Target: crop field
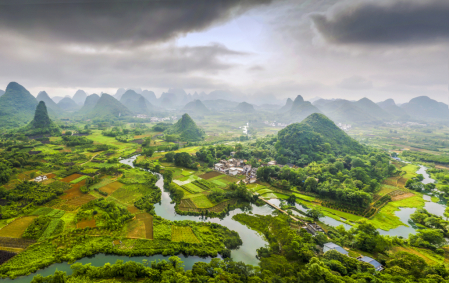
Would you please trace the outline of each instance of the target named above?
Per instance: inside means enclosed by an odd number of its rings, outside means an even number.
[[[383,196],[384,195],[388,194],[393,191],[397,190],[397,188],[393,186],[389,185],[381,185],[381,189],[378,194],[379,195]]]
[[[179,204],[179,209],[183,211],[197,211],[197,207],[195,205],[192,201],[191,199],[182,199],[180,205]]]
[[[84,176],[80,174],[73,174],[71,175],[60,180],[60,181],[64,182],[69,183],[74,180],[78,178]]]
[[[266,188],[266,187],[262,185],[255,183],[257,184],[251,184],[247,186],[250,191],[254,192],[258,192],[258,191]]]
[[[171,226],[172,230],[171,235],[172,236],[171,240],[175,242],[197,243],[200,243],[199,239],[196,236],[193,232],[191,228],[187,226],[186,227],[180,226]]]
[[[58,198],[62,199],[66,199],[69,200],[74,198],[82,196],[83,194],[80,190],[78,186],[73,186],[73,187],[66,191],[65,192],[65,193]]]
[[[215,177],[222,175],[224,175],[216,171],[212,171],[214,172],[210,172],[200,175],[199,177],[203,179],[208,180]]]
[[[101,181],[89,187],[89,189],[92,189],[90,190],[97,188],[97,189],[101,187],[105,186],[115,181],[113,180],[109,177],[104,177],[106,178],[102,178]]]
[[[104,186],[99,188],[100,190],[105,192],[109,194],[111,194],[115,192],[117,190],[121,188],[124,184],[120,182],[116,181],[117,182],[110,183]]]
[[[5,237],[0,237],[0,247],[17,248],[24,249],[28,247],[30,245],[36,242],[36,240],[30,239],[19,238]]]
[[[125,185],[118,189],[110,195],[112,197],[123,203],[128,204],[132,204],[136,201],[142,196],[149,190],[147,186],[143,184],[133,184],[129,185]]]
[[[265,194],[266,193],[273,193],[273,191],[267,188],[259,190],[256,192],[261,195]]]
[[[143,221],[144,220],[138,220],[136,219],[127,223],[127,232],[126,236],[129,238],[145,238],[146,234],[145,225]]]
[[[66,202],[66,205],[71,206],[73,206],[78,207],[91,201],[92,200],[96,199],[95,197],[89,194],[85,194],[81,196],[76,198],[71,199]],[[62,207],[61,208],[62,210]]]
[[[198,208],[209,208],[214,206],[210,200],[205,195],[201,195],[196,197],[191,198],[191,200],[195,205]]]
[[[199,187],[192,183],[187,183],[189,184],[182,185],[181,187],[189,192],[193,194],[196,193],[200,193],[204,191]]]
[[[83,220],[78,222],[77,224],[77,228],[81,228],[92,227],[90,228],[96,227],[96,223],[95,219],[90,219],[92,220]]]
[[[76,184],[88,178],[90,176],[84,175],[74,180],[70,181],[70,184]]]
[[[125,184],[145,183],[147,180],[147,175],[150,174],[146,172],[141,170],[133,169],[134,170],[129,170],[125,171],[123,175],[120,179],[121,182]]]
[[[193,172],[191,171],[184,170],[180,173],[184,176],[189,176],[193,174]]]
[[[20,238],[26,229],[33,221],[36,217],[37,216],[24,216],[26,217],[21,217],[16,219],[12,222],[6,226],[1,229],[0,230],[0,237]]]
[[[171,225],[164,224],[160,223],[157,224],[153,226],[154,238],[156,240],[160,240],[171,241]]]
[[[273,193],[267,192],[269,193],[262,194],[261,196],[266,199],[269,198],[269,199],[273,198],[277,198],[277,196]]]
[[[302,194],[296,193],[294,193],[295,196],[301,199],[308,201],[314,201],[317,199],[314,197]]]
[[[140,210],[133,205],[131,205],[127,207],[127,209],[130,213],[134,214],[140,212]]]

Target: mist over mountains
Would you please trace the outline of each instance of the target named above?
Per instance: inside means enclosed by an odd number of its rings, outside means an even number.
[[[392,98],[376,103],[366,97],[356,101],[341,99],[330,99],[314,98],[313,102],[305,100],[301,95],[288,99],[283,103],[270,96],[262,96],[260,100],[254,96],[247,96],[239,92],[224,90],[213,91],[208,94],[203,92],[191,94],[180,88],[172,88],[157,97],[153,91],[136,88],[119,88],[114,95],[105,93],[88,95],[85,91],[79,90],[71,97],[51,97],[44,91],[39,92],[36,98],[24,87],[14,81],[7,86],[5,93],[0,97],[0,128],[10,128],[24,125],[32,120],[34,111],[39,101],[44,101],[50,118],[101,119],[112,119],[133,118],[148,119],[152,117],[166,117],[170,115],[182,115],[186,113],[193,117],[204,117],[227,114],[232,115],[249,115],[253,118],[275,121],[285,125],[302,121],[313,113],[324,114],[336,123],[360,125],[367,124],[376,124],[395,121],[434,122],[449,121],[449,106],[425,96],[416,97],[405,103],[398,106]]]

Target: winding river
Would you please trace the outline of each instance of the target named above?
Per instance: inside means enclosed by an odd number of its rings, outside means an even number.
[[[258,261],[255,256],[257,249],[266,245],[267,243],[261,235],[236,221],[232,220],[233,215],[244,212],[243,210],[237,209],[230,212],[222,219],[180,215],[176,214],[175,210],[168,192],[165,192],[163,188],[163,177],[159,174],[160,177],[156,184],[162,190],[162,198],[160,203],[155,205],[155,210],[156,214],[166,219],[174,221],[184,220],[203,221],[208,221],[220,224],[238,232],[244,244],[238,250],[232,250],[231,255],[234,261],[242,261],[248,264],[257,265]],[[168,259],[169,256],[156,255],[152,256],[142,256],[132,257],[116,255],[97,254],[96,256],[83,258],[77,261],[84,264],[90,263],[94,266],[102,266],[106,263],[114,263],[118,260],[142,262],[145,259],[149,261]],[[403,223],[408,223],[409,227],[401,226],[388,231],[377,229],[381,234],[407,237],[411,233],[416,233],[417,228],[410,220],[410,216],[417,208],[402,208],[395,214],[400,218]],[[40,274],[46,276],[53,274],[56,270],[66,271],[68,275],[72,272],[68,263],[64,262],[62,263],[56,263],[35,273],[17,278],[15,280],[7,279],[0,279],[0,282],[29,283],[36,274]],[[198,261],[208,262],[212,259],[209,257],[203,258],[195,256],[186,257],[181,254],[177,256],[183,260],[185,269],[191,269],[194,263]],[[430,212],[439,215],[443,215],[446,206],[441,203],[436,203],[428,201],[424,207]],[[253,214],[266,215],[273,213],[273,208],[268,205],[259,207],[252,204],[251,211]],[[333,226],[343,225],[348,230],[351,226],[327,216],[319,219],[324,223]],[[417,174],[423,174],[426,184],[435,181],[427,174],[425,167],[421,166]],[[130,158],[121,160],[120,163],[129,165],[134,167],[133,162],[138,156],[134,156]],[[305,212],[308,208],[300,204],[296,204],[296,208]],[[280,201],[276,198],[269,201],[274,204],[279,205]]]

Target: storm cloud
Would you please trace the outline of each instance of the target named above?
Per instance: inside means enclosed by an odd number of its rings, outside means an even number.
[[[410,43],[425,43],[449,40],[449,1],[445,0],[426,0],[422,1],[412,0],[384,0],[376,1],[371,0],[367,1],[347,1],[333,6],[327,12],[313,14],[311,17],[315,27],[319,34],[328,42],[339,44],[350,44],[354,43],[367,44],[387,44]]]
[[[0,32],[16,33],[37,40],[69,43],[107,45],[138,45],[143,43],[164,41],[189,32],[204,30],[212,25],[222,23],[245,12],[254,7],[270,3],[272,0],[219,0],[215,1],[205,0],[190,1],[186,0],[84,0],[0,0]]]

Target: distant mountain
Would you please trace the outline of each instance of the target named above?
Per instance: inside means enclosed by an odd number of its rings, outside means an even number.
[[[377,103],[380,107],[391,115],[397,118],[398,119],[405,120],[410,118],[410,117],[403,108],[400,107],[396,105],[395,101],[392,99],[388,99],[384,101]]]
[[[290,161],[302,165],[315,160],[317,155],[322,154],[327,151],[333,151],[336,155],[349,154],[364,154],[365,148],[339,128],[328,118],[324,114],[313,113],[300,123],[295,123],[290,125],[278,132],[278,140],[282,149],[288,150],[295,155]],[[330,144],[329,148],[326,144]]]
[[[420,119],[428,121],[437,120],[445,120],[449,119],[449,112],[448,105],[434,100],[426,96],[422,96],[411,99],[408,103],[401,105],[401,108],[405,110],[407,114],[409,114],[411,118],[416,119]]]
[[[203,140],[205,136],[205,131],[199,128],[190,116],[186,112],[181,119],[177,121],[174,125],[168,128],[164,133],[170,135],[175,135],[179,136],[180,140],[185,141],[199,141]]]
[[[372,101],[367,98],[363,98],[353,103],[357,106],[357,107],[361,109],[362,111],[379,120],[390,120],[394,117],[392,115],[384,110],[378,105]]]
[[[321,111],[309,102],[304,100],[302,96],[298,95],[293,102],[288,113],[289,117],[289,121],[294,122],[300,122],[313,113],[321,113]]]
[[[36,98],[38,102],[41,101],[43,101],[50,115],[58,116],[62,114],[64,112],[63,111],[50,97],[45,91],[41,91]]]
[[[69,97],[65,97],[57,103],[58,106],[65,111],[76,111],[80,109],[80,106],[73,100]]]
[[[281,108],[280,107],[279,112],[284,113],[289,112],[293,104],[293,100],[290,98],[288,98],[285,105]]]
[[[59,96],[54,96],[50,98],[55,102],[56,103],[57,103],[65,97]]]
[[[250,113],[255,112],[254,106],[246,102],[240,102],[235,109],[240,112],[245,113]]]
[[[103,93],[93,109],[92,110],[89,115],[89,117],[94,118],[108,118],[106,117],[115,118],[127,116],[131,116],[132,112],[112,96],[108,94]]]
[[[7,87],[4,95],[0,96],[0,128],[4,128],[21,127],[30,122],[33,118],[33,114],[35,110],[38,103],[35,97],[28,92],[24,87],[19,84],[15,82],[10,82]]]
[[[194,100],[194,101],[187,103],[182,110],[183,111],[191,115],[196,116],[201,115],[205,115],[210,114],[211,111],[199,100]]]
[[[47,108],[44,101],[40,101],[37,106],[35,112],[34,118],[23,130],[28,134],[52,134],[56,133],[60,131],[56,124],[50,119],[47,110]]]
[[[153,105],[140,94],[137,93],[133,90],[127,90],[122,96],[120,100],[120,102],[135,114],[148,114],[154,110],[154,109]]]
[[[82,108],[79,110],[78,114],[79,114],[83,115],[88,114],[93,110],[97,103],[100,99],[100,96],[96,94],[94,94],[87,96],[87,97]]]
[[[157,104],[157,99],[155,93],[152,91],[147,90],[143,90],[141,94],[142,96],[152,104]]]
[[[0,96],[2,96],[5,92],[6,91],[0,90]]]
[[[337,123],[362,124],[379,122],[386,119],[392,119],[393,117],[369,99],[362,99],[358,101],[350,101],[342,99],[335,99],[331,100],[321,99],[314,102],[314,105],[324,113],[328,117]]]
[[[205,106],[209,109],[213,111],[230,111],[235,109],[239,103],[237,102],[222,99],[218,99],[216,100],[206,100],[202,101]]]
[[[74,95],[72,99],[74,101],[79,105],[83,105],[87,96],[87,94],[82,90],[77,90],[77,91]]]
[[[123,88],[119,88],[116,92],[116,93],[113,97],[117,99],[118,100],[120,100],[122,95],[127,91]]]
[[[179,101],[176,94],[172,93],[166,93],[164,92],[158,100],[160,106],[167,109],[173,109],[177,107],[179,103]]]

